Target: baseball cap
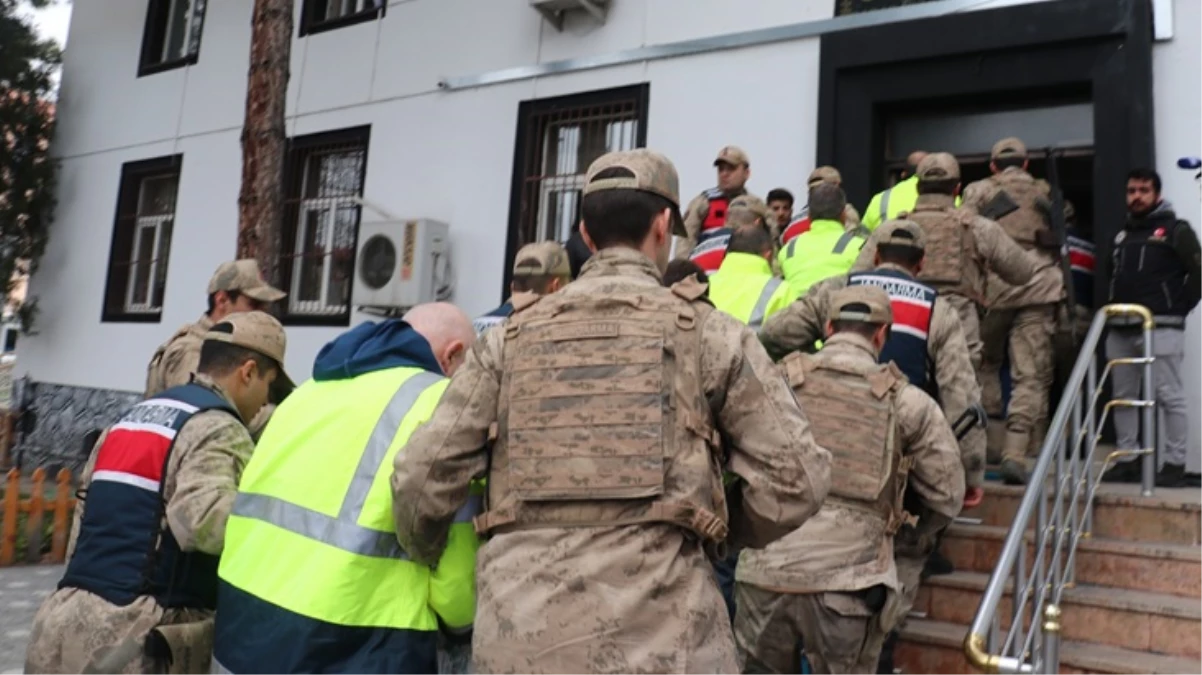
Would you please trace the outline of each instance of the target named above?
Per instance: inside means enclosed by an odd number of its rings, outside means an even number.
[[[958,162],[952,154],[942,152],[928,154],[918,165],[916,171],[919,181],[960,180],[960,168]]]
[[[810,174],[807,183],[811,188],[818,184],[825,182],[841,185],[841,174],[835,167],[827,165],[816,167]]]
[[[745,151],[737,146],[729,145],[723,147],[718,153],[713,163],[716,167],[720,163],[726,163],[735,166],[745,165],[749,166],[749,158]]]
[[[566,278],[571,278],[571,269],[566,249],[559,243],[552,241],[545,241],[529,244],[522,247],[517,253],[513,270],[513,276],[518,277],[547,276]]]
[[[757,196],[746,194],[737,197],[730,202],[727,208],[727,216],[726,225],[732,229],[747,225],[754,225],[757,218],[767,220],[770,212],[765,202]]]
[[[279,377],[285,379],[289,387],[295,386],[283,368],[287,336],[281,323],[271,315],[261,311],[253,311],[229,314],[211,328],[204,336],[204,341],[219,341],[245,348],[273,359],[280,370]]]
[[[840,321],[856,321],[875,324],[892,324],[891,304],[888,294],[880,287],[868,285],[856,285],[843,288],[833,294],[831,301],[832,313],[831,320]]]
[[[925,236],[921,226],[913,221],[902,219],[894,219],[886,221],[878,227],[874,234],[877,239],[878,245],[895,245],[912,247],[925,250]]]
[[[1009,157],[1022,158],[1027,157],[1027,149],[1024,143],[1019,139],[1015,137],[1010,137],[1000,140],[994,144],[991,153],[991,159],[996,159]]]
[[[217,269],[209,282],[207,294],[211,295],[219,291],[237,291],[255,300],[268,303],[277,301],[286,297],[286,293],[269,285],[264,279],[258,264],[254,259],[242,259],[223,263]]]
[[[611,152],[601,156],[590,165],[582,193],[584,197],[608,189],[629,189],[647,192],[661,196],[671,202],[673,219],[672,232],[678,236],[687,236],[680,210],[678,174],[673,164],[665,155],[642,148],[634,150]],[[630,175],[596,179],[596,175],[602,171],[611,168],[625,169]]]

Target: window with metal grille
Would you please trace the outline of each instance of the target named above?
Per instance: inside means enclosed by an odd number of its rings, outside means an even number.
[[[149,0],[141,54],[139,64],[138,77],[191,64],[195,64],[198,60],[206,0]]]
[[[294,325],[348,325],[356,248],[361,209],[358,199],[363,193],[370,126],[299,137],[291,141],[287,171],[289,192],[286,211],[287,220],[283,234],[283,272],[287,292],[285,321]]]
[[[643,84],[546,99],[527,101],[520,103],[503,294],[507,297],[513,258],[520,247],[528,243],[549,240],[565,242],[577,228],[580,217],[580,200],[586,172],[591,163],[606,152],[645,147],[649,84]]]
[[[158,322],[161,315],[182,159],[182,154],[123,164],[107,277],[103,321],[135,321]]]
[[[384,16],[387,3],[383,0],[304,0],[298,36],[304,36],[376,19]]]

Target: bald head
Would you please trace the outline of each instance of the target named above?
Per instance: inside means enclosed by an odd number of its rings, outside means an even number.
[[[462,362],[464,357],[475,341],[475,333],[470,320],[461,310],[452,304],[443,302],[420,304],[409,310],[402,318],[406,322],[427,340],[444,373],[450,377]]]
[[[907,175],[912,176],[916,174],[918,166],[929,153],[921,150],[918,150],[911,153],[907,156]]]

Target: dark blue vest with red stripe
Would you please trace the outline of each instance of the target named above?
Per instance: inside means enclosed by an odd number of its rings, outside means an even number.
[[[717,272],[725,257],[732,232],[730,228],[722,228],[699,234],[699,243],[690,253],[690,260],[699,266],[707,274],[713,274]]]
[[[1096,257],[1094,244],[1078,235],[1072,227],[1067,230],[1067,241],[1069,250],[1071,273],[1073,278],[1074,300],[1076,305],[1089,309],[1093,307],[1094,278],[1096,265]]]
[[[73,555],[58,588],[71,587],[87,590],[118,606],[125,606],[140,596],[153,596],[163,607],[215,608],[216,599],[218,556],[182,551],[165,521],[164,475],[178,432],[191,417],[206,410],[219,409],[237,415],[229,403],[214,391],[197,383],[172,388],[134,406],[110,430],[97,454],[90,484],[85,493],[86,505]]]
[[[879,269],[869,272],[849,274],[849,285],[871,285],[879,287],[886,291],[890,297],[893,316],[893,323],[889,338],[883,348],[878,359],[880,363],[894,362],[908,378],[910,383],[922,389],[938,401],[938,392],[928,345],[930,328],[937,291],[933,288],[899,271],[887,269]]]

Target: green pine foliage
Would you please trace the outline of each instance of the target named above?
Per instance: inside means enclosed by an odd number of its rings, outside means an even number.
[[[61,51],[54,42],[40,39],[28,19],[18,14],[18,5],[41,7],[51,4],[55,0],[0,0],[0,280],[8,297],[17,273],[33,273],[45,249],[52,217],[57,166],[50,154],[55,114],[53,74],[61,62]],[[16,310],[24,331],[30,332],[36,310],[36,299],[28,299]]]

